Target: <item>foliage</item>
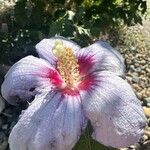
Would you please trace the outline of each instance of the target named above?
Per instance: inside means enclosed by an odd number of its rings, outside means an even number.
[[[100,36],[100,33],[104,33],[110,30],[115,28],[119,25],[123,23],[128,25],[132,25],[135,23],[142,23],[141,15],[145,13],[146,9],[146,1],[140,0],[18,0],[15,5],[13,13],[9,14],[5,20],[8,25],[9,33],[0,33],[0,39],[2,42],[0,49],[2,54],[0,57],[3,58],[8,58],[8,55],[18,55],[18,59],[24,55],[26,55],[32,51],[34,51],[33,45],[45,37],[50,37],[56,35],[61,35],[69,38],[75,41],[82,46],[87,45]],[[30,47],[29,51],[26,49]]]

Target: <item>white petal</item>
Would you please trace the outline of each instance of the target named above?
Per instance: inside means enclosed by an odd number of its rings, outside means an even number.
[[[93,44],[80,50],[77,55],[78,59],[79,57],[79,62],[80,64],[80,60],[83,67],[80,69],[86,69],[87,73],[90,73],[96,71],[104,71],[106,70],[114,73],[120,76],[123,76],[124,74],[125,67],[124,65],[124,61],[121,55],[108,44],[108,43],[100,41],[98,41]],[[87,66],[87,70],[86,68]]]
[[[16,124],[11,133],[9,139],[10,146],[11,150],[19,150],[24,148],[26,150],[71,150],[79,138],[84,125],[85,124],[83,114],[81,107],[81,102],[78,96],[77,97],[67,96],[62,96],[61,93],[53,92],[53,94],[51,90],[51,93],[39,95],[35,97],[35,99],[29,107],[24,113],[17,124]]]
[[[60,100],[60,95],[55,95],[55,93],[53,93],[47,94],[47,92],[43,92],[41,95],[37,95],[36,94],[35,99],[31,104],[27,110],[25,110],[17,124],[14,127],[11,132],[9,137],[9,141],[10,149],[13,150],[28,150],[26,149],[30,150],[30,148],[33,150],[32,148],[34,137],[39,125],[43,118],[41,117],[45,117],[42,112],[43,111],[47,110],[46,107],[50,108],[50,110],[46,113],[48,113],[54,110],[57,106]],[[53,98],[54,94],[56,99],[51,102],[51,105],[48,105],[49,101]],[[52,106],[53,104],[53,108]],[[30,146],[32,147],[29,147]]]
[[[139,140],[144,133],[144,128],[146,125],[146,119],[143,111],[139,101],[135,95],[132,89],[128,83],[119,77],[116,76],[108,72],[102,72],[97,75],[97,77],[99,81],[96,86],[91,88],[91,90],[87,91],[81,91],[81,96],[83,104],[83,107],[86,115],[90,120],[92,124],[94,129],[93,138],[105,145],[117,148],[127,147],[139,141]]]
[[[35,95],[34,91],[30,90],[37,87],[46,88],[46,87],[51,88],[51,84],[48,78],[48,72],[50,69],[54,70],[46,61],[32,56],[29,56],[22,59],[11,67],[7,74],[6,73],[5,79],[2,85],[1,90],[3,96],[8,102],[12,103],[16,103],[17,98],[24,100],[28,100],[33,96]]]
[[[78,51],[80,48],[80,46],[79,46],[74,42],[63,37],[59,36],[57,37],[53,37],[48,39],[44,39],[37,44],[36,47],[38,53],[40,57],[45,59],[49,61],[51,64],[51,65],[55,66],[56,64],[57,59],[54,55],[52,51],[53,46],[54,47],[56,40],[62,40],[65,47],[72,48],[73,51]]]

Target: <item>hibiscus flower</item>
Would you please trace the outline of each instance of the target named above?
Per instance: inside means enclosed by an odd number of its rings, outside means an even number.
[[[35,46],[40,58],[32,56],[28,56],[15,63],[10,69],[6,75],[1,89],[3,97],[11,104],[15,104],[20,101],[29,101],[30,105],[21,115],[18,122],[11,131],[9,138],[10,150],[71,150],[79,139],[89,120],[93,128],[92,138],[107,146],[118,148],[127,147],[139,141],[144,132],[144,128],[146,125],[146,119],[139,100],[138,100],[131,87],[122,77],[124,76],[124,64],[123,59],[120,54],[116,51],[108,44],[106,42],[98,41],[87,47],[81,48],[75,43],[63,37],[55,37],[48,39],[44,39]]]

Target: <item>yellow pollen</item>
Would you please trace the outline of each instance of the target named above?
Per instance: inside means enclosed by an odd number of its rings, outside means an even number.
[[[78,82],[80,77],[79,74],[79,66],[76,58],[71,48],[66,47],[64,46],[62,41],[61,40],[57,40],[55,43],[54,48],[53,46],[53,51],[54,55],[58,58],[57,66],[57,70],[58,70],[62,78],[68,87],[74,87],[77,82]]]

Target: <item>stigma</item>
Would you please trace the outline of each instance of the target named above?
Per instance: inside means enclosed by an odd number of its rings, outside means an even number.
[[[53,48],[53,53],[58,59],[57,63],[56,68],[60,74],[64,82],[64,86],[70,88],[75,88],[76,85],[80,79],[79,69],[78,60],[77,60],[73,51],[70,47],[65,47],[62,40],[56,40],[55,44]]]

